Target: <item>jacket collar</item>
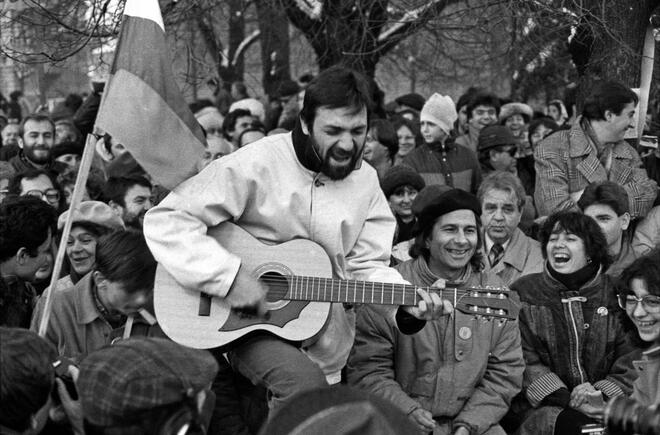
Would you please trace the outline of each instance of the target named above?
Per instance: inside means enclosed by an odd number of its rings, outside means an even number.
[[[526,259],[524,255],[520,254],[526,250],[524,246],[527,236],[518,228],[516,228],[513,233],[508,245],[505,250],[502,259],[503,262],[510,265],[520,272],[523,271]]]
[[[592,152],[597,158],[597,148],[595,143],[596,139],[594,134],[591,132],[591,128],[588,121],[581,116],[579,116],[574,124],[568,132],[569,138],[569,156],[573,158],[591,154]],[[613,158],[633,159],[634,157],[625,140],[614,143],[613,152]]]
[[[318,174],[321,170],[322,164],[322,159],[315,150],[308,135],[305,135],[302,130],[300,118],[298,116],[292,134],[292,142],[296,156],[301,164],[307,169]]]
[[[430,269],[426,260],[423,256],[420,256],[414,259],[413,266],[415,272],[422,280],[430,285],[439,279],[447,279],[440,276],[435,275]],[[450,283],[454,286],[459,286],[464,284],[471,278],[472,267],[468,264],[465,271],[459,279],[455,281],[451,281],[447,280],[448,285]]]
[[[75,308],[76,321],[80,324],[89,324],[101,316],[97,309],[94,301],[94,297],[92,292],[95,285],[90,272],[81,279],[78,282],[74,287],[76,295],[74,304]]]
[[[579,291],[581,295],[588,297],[600,292],[604,284],[603,281],[604,274],[601,266],[600,266],[594,278],[589,281],[582,286]],[[550,288],[562,292],[568,292],[569,290],[566,286],[552,276],[548,269],[548,260],[546,259],[544,266],[543,279]]]

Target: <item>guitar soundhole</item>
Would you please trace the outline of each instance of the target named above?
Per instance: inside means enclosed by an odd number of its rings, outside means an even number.
[[[276,272],[271,271],[264,274],[258,279],[268,286],[267,301],[270,302],[276,302],[282,300],[286,295],[289,289],[288,281],[286,277]]]

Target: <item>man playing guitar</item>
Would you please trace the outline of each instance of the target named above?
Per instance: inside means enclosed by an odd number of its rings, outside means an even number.
[[[331,261],[333,278],[406,283],[398,272],[388,267],[395,225],[395,220],[380,188],[375,170],[370,166],[361,164],[371,105],[368,83],[360,73],[341,67],[332,67],[322,72],[307,88],[300,116],[292,133],[266,137],[212,163],[194,177],[184,182],[144,217],[144,233],[155,258],[181,286],[223,299],[226,304],[246,315],[265,316],[267,311],[267,287],[243,266],[240,259],[207,234],[208,229],[231,220],[264,244],[274,244],[296,239],[309,239],[323,247]],[[228,354],[232,366],[255,384],[265,385],[272,394],[271,408],[276,408],[292,395],[302,390],[338,382],[352,345],[355,333],[355,312],[339,303],[332,303],[328,322],[310,345],[300,348],[267,334],[252,334],[232,347]],[[452,310],[452,305],[434,293],[417,290],[421,299],[417,306],[407,308],[415,317],[430,319]]]

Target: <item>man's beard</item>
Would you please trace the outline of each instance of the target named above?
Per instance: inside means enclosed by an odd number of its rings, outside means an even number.
[[[353,141],[353,150],[350,152],[351,156],[349,163],[344,165],[339,166],[332,163],[331,156],[336,155],[343,157],[347,152],[340,149],[337,145],[333,145],[325,154],[322,161],[321,172],[328,176],[331,180],[340,180],[345,178],[355,169],[359,168],[360,164],[363,147],[360,147]],[[310,140],[315,151],[320,157],[321,155],[318,144],[312,134],[310,136]]]
[[[35,146],[25,147],[24,152],[26,157],[31,161],[38,164],[45,164],[51,161],[51,152],[50,148],[38,145],[40,146]]]
[[[142,210],[137,214],[130,212],[126,211],[123,216],[124,223],[127,227],[135,229],[142,230],[143,226],[143,219],[146,213],[146,210]]]

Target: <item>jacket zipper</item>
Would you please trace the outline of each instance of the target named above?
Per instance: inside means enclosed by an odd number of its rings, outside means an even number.
[[[579,383],[584,383],[583,371],[580,360],[580,353],[579,336],[575,320],[572,309],[572,301],[581,301],[581,297],[574,298],[562,299],[562,302],[567,302],[573,330],[575,336],[576,348],[575,358],[576,360],[581,382]]]

